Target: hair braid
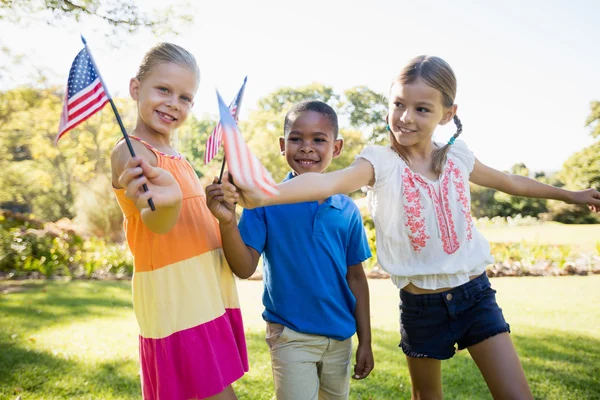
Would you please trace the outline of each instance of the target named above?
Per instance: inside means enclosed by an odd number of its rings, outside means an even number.
[[[438,174],[441,174],[446,161],[447,155],[451,145],[453,145],[455,141],[461,134],[463,130],[462,122],[456,115],[452,118],[454,122],[457,127],[457,131],[451,138],[446,145],[439,149],[434,150],[432,157],[433,170]]]

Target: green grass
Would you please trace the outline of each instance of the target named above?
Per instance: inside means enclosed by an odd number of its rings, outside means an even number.
[[[0,398],[14,399],[19,395],[24,399],[140,399],[137,353],[137,326],[133,315],[129,282],[77,282],[68,283],[48,282],[29,284],[25,291],[0,295]],[[600,390],[600,276],[579,277],[572,276],[556,278],[500,278],[491,280],[498,293],[498,300],[513,331],[512,337],[516,345],[535,397],[539,399],[597,399]],[[404,357],[398,347],[398,327],[397,292],[389,280],[371,281],[373,340],[376,368],[367,380],[351,383],[351,399],[389,399],[410,398],[410,381]],[[273,392],[269,357],[264,338],[264,324],[260,317],[262,282],[240,281],[238,287],[242,303],[250,357],[250,372],[234,385],[240,399],[271,400]],[[468,353],[464,351],[443,364],[444,391],[447,399],[490,399],[486,386]]]
[[[544,244],[560,244],[573,245],[577,251],[596,252],[596,245],[600,240],[600,224],[584,225],[567,225],[555,223],[545,223],[541,225],[523,226],[517,226],[513,227],[509,226],[479,228],[483,235],[491,242],[520,242],[524,241],[528,242]]]

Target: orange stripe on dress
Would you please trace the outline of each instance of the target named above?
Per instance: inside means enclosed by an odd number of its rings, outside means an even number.
[[[134,262],[135,272],[139,272],[155,270],[177,262],[191,258],[221,247],[221,239],[217,221],[208,209],[203,189],[192,168],[185,160],[180,160],[158,157],[158,166],[172,173],[182,188],[184,198],[178,222],[172,230],[165,234],[157,234],[151,231],[144,225],[139,211],[133,202],[125,196],[125,189],[114,189],[118,201],[125,216],[124,225],[130,250],[134,256]]]
[[[221,242],[218,224],[206,206],[203,207],[201,202],[196,199],[191,199],[183,202],[179,218],[179,221],[172,230],[165,234],[157,234],[149,230],[143,222],[140,214],[129,218],[125,222],[128,243],[131,251],[134,256],[135,272],[151,271],[162,268],[171,264],[197,256],[221,247]],[[193,219],[189,216],[193,214],[200,215],[198,219]],[[205,226],[209,221],[215,225],[211,227]],[[198,220],[205,222],[198,224]]]

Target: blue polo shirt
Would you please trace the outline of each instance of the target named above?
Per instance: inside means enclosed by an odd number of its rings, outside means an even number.
[[[239,225],[241,236],[245,243],[263,256],[264,307],[263,318],[267,321],[282,324],[297,332],[324,336],[338,340],[345,340],[356,332],[354,313],[356,301],[348,285],[346,278],[348,267],[359,263],[371,257],[360,213],[356,205],[348,196],[334,195],[319,205],[316,201],[303,203],[269,206],[250,210],[244,209]],[[293,178],[291,171],[284,181]]]

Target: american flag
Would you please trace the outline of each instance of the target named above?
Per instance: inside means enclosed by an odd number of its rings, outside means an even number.
[[[223,140],[223,133],[221,125],[221,122],[219,122],[211,134],[207,141],[204,161],[206,165],[215,157],[217,153]],[[245,77],[242,85],[237,94],[229,106],[230,112],[236,122],[237,122],[239,109],[245,88],[247,77]]]
[[[100,75],[96,69],[86,47],[76,56],[70,69],[66,91],[66,96],[60,120],[59,131],[56,142],[67,132],[86,120],[101,109],[109,100],[109,96],[103,85]]]
[[[225,156],[228,164],[229,172],[240,186],[244,188],[258,188],[268,195],[277,195],[279,191],[273,179],[269,173],[262,165],[256,157],[249,149],[237,127],[235,121],[230,112],[230,110],[225,104],[219,93],[217,93],[220,115],[220,124],[222,129],[225,152]]]

